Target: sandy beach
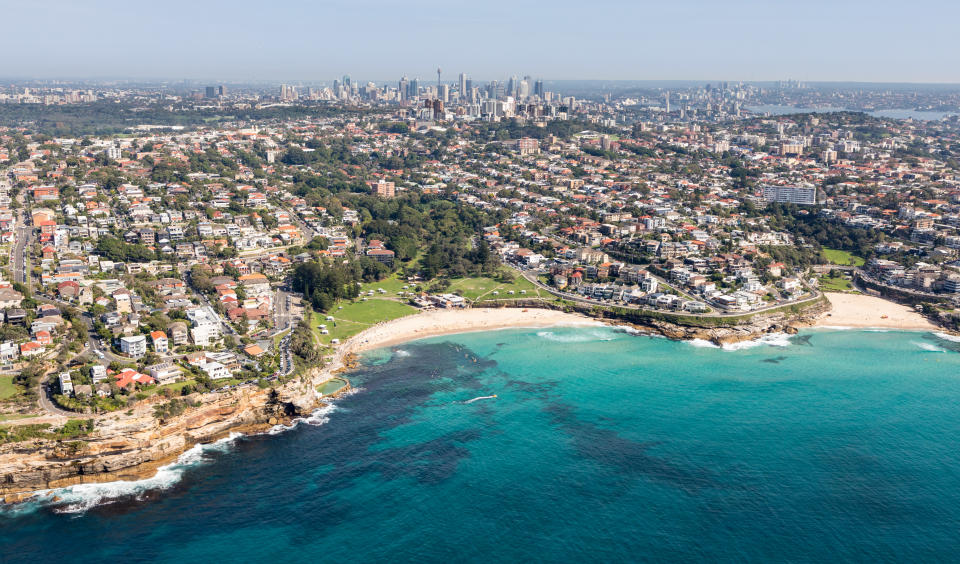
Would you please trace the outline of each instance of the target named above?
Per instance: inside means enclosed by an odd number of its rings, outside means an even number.
[[[885,328],[907,330],[936,330],[937,326],[911,308],[882,298],[867,295],[838,293],[824,293],[832,305],[832,310],[819,318],[815,325],[823,327]]]
[[[478,331],[487,331],[506,328],[535,328],[555,326],[592,326],[603,325],[599,321],[580,315],[545,309],[493,308],[471,308],[467,309],[442,309],[427,311],[379,324],[356,335],[338,347],[338,352],[355,353],[432,336]]]

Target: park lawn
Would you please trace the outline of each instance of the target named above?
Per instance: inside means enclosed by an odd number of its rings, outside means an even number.
[[[20,390],[13,382],[13,376],[0,376],[0,400],[9,398],[18,394]]]
[[[37,417],[37,415],[23,414],[0,414],[0,422],[4,421],[8,421],[24,419],[33,418]]]
[[[400,291],[404,291],[402,286],[409,285],[408,291],[412,289],[415,284],[412,285],[404,279],[400,278],[398,274],[394,274],[377,282],[365,283],[360,287],[360,292],[364,293],[372,291],[377,295],[383,295],[378,292],[379,288],[385,290],[387,296],[396,296]]]
[[[342,302],[343,309],[331,310],[330,314],[338,321],[343,320],[358,323],[371,325],[380,322],[394,319],[415,313],[418,309],[401,302],[370,297],[365,301],[360,300],[353,302]]]
[[[832,278],[824,276],[820,280],[820,286],[821,290],[829,292],[844,292],[853,290],[853,286],[850,280],[842,277]]]
[[[851,265],[851,261],[853,261],[852,265],[859,267],[865,265],[865,260],[846,251],[826,248],[822,248],[822,256],[829,262],[833,264],[845,266]]]
[[[311,319],[311,324],[320,342],[325,345],[329,345],[332,339],[344,340],[379,322],[400,318],[418,312],[416,308],[400,302],[384,299],[368,298],[367,301],[359,300],[355,302],[341,302],[343,309],[333,309],[327,314],[315,313]],[[325,325],[329,333],[325,335],[320,334],[320,325]],[[334,316],[333,322],[326,320],[327,315]]]
[[[445,292],[460,295],[468,300],[473,301],[480,297],[497,289],[502,284],[490,278],[482,277],[476,278],[467,278],[453,279]]]

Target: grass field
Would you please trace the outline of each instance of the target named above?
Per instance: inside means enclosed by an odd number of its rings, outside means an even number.
[[[13,376],[0,376],[0,400],[12,397],[18,394],[19,390],[13,383]]]
[[[831,292],[844,292],[853,290],[853,286],[850,280],[842,277],[832,278],[824,276],[820,280],[820,286],[821,290]]]
[[[343,309],[332,309],[329,314],[315,313],[310,321],[320,342],[325,345],[329,345],[332,339],[344,340],[381,321],[386,321],[399,318],[417,312],[416,308],[400,302],[383,299],[370,298],[366,301],[348,302],[342,302]],[[320,334],[320,325],[325,325],[329,333],[325,335]],[[327,315],[332,315],[335,319],[331,321],[326,320]]]
[[[854,255],[846,251],[824,248],[822,250],[822,255],[824,259],[833,264],[845,266],[851,265],[851,260],[853,266],[863,266],[865,262],[863,258]]]

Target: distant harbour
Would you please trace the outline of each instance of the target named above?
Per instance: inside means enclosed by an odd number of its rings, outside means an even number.
[[[896,119],[910,119],[928,121],[940,120],[946,117],[960,114],[957,110],[948,112],[942,111],[906,109],[888,109],[868,111],[826,106],[822,107],[802,107],[786,105],[760,105],[758,106],[748,106],[744,108],[755,114],[776,116],[781,115],[812,113],[860,112],[876,117]]]

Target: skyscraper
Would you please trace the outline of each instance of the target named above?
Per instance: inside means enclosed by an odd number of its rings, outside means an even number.
[[[409,85],[409,93],[408,97],[412,99],[419,96],[419,78],[414,78]]]
[[[207,86],[205,89],[205,97],[208,98],[215,98],[216,96],[216,88],[213,86]]]
[[[227,94],[227,87],[223,85],[218,86],[218,93],[219,97],[225,97]]]
[[[403,76],[398,84],[398,93],[400,100],[405,100],[410,98],[409,93],[409,86],[410,82],[407,76]]]
[[[344,75],[343,78],[343,85],[348,88],[350,88],[352,84],[351,79],[349,75]]]
[[[438,85],[438,98],[444,102],[445,104],[449,103],[449,97],[450,99],[449,92],[450,90],[449,85],[443,84]]]
[[[459,95],[461,100],[465,100],[468,94],[467,80],[467,75],[464,73],[460,73],[459,76],[459,89],[458,87]]]
[[[515,96],[517,87],[517,76],[511,76],[507,84],[506,93],[507,96]]]

